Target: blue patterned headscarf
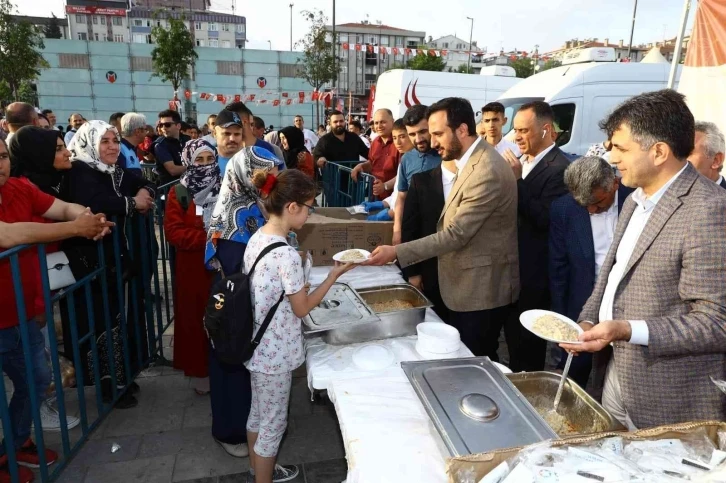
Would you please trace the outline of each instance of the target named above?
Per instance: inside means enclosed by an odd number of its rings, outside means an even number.
[[[208,268],[218,268],[218,264],[215,259],[218,239],[227,240],[247,244],[250,238],[266,221],[258,205],[259,197],[258,191],[253,185],[251,180],[253,171],[259,169],[269,170],[276,166],[278,161],[274,154],[265,149],[257,147],[245,147],[231,158],[225,172],[217,202],[212,213],[207,239],[207,245],[205,253],[205,262]]]

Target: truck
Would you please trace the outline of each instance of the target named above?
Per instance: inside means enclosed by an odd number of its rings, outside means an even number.
[[[401,118],[409,107],[417,104],[430,105],[439,100],[448,97],[462,97],[470,101],[475,112],[479,113],[482,107],[487,103],[493,101],[503,94],[510,88],[523,80],[515,77],[514,69],[507,66],[496,66],[496,69],[484,69],[482,75],[464,74],[445,72],[422,71],[406,69],[394,69],[381,74],[376,85],[373,106],[373,112],[384,107],[392,111],[394,119]]]
[[[573,156],[584,155],[591,145],[605,141],[606,135],[599,128],[598,123],[622,102],[641,93],[663,89],[667,87],[670,64],[617,62],[613,48],[594,48],[581,50],[567,56],[561,66],[541,72],[526,79],[511,88],[497,99],[505,106],[505,115],[508,120],[503,129],[509,139],[513,138],[512,125],[516,113],[523,104],[538,100],[550,103],[555,115],[555,129],[559,133],[556,143],[564,152]],[[676,79],[676,85],[681,72],[679,68]]]

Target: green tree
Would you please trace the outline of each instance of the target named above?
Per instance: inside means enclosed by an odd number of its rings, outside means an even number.
[[[422,54],[418,54],[407,61],[406,68],[415,70],[432,71],[442,71],[446,68],[446,63],[442,57],[429,55],[427,50]]]
[[[305,11],[301,14],[310,24],[308,33],[295,45],[302,48],[303,56],[297,62],[298,67],[296,76],[308,82],[312,87],[318,91],[326,84],[337,78],[340,71],[336,56],[337,45],[337,38],[332,38],[331,33],[326,30],[327,18],[321,10]],[[316,100],[316,124],[320,124],[319,101]]]
[[[548,59],[543,65],[540,69],[539,72],[540,72],[554,68],[562,65],[561,61],[554,59]]]
[[[395,62],[389,66],[384,72],[397,69],[405,69],[406,67],[405,63]]]
[[[61,39],[63,36],[60,26],[58,18],[53,14],[47,25],[43,29],[44,36],[47,38],[56,39]]]
[[[514,60],[510,60],[509,65],[514,68],[516,73],[516,77],[521,78],[526,78],[534,74],[534,67],[532,63],[532,59],[528,57],[521,57]]]
[[[155,46],[152,51],[153,77],[157,77],[164,81],[170,82],[175,92],[175,99],[177,99],[177,92],[183,80],[188,78],[190,69],[193,69],[198,56],[194,49],[195,45],[193,35],[187,28],[182,19],[168,18],[168,28],[158,25],[152,29],[151,36]]]
[[[39,51],[44,48],[43,38],[36,27],[25,21],[17,21],[10,16],[15,6],[8,0],[0,0],[0,84],[4,84],[8,90],[12,99],[18,99],[21,86],[25,83],[29,84],[41,74],[40,70],[49,66]]]
[[[475,72],[473,67],[469,66],[466,64],[462,64],[457,68],[456,73],[461,73],[474,74]]]

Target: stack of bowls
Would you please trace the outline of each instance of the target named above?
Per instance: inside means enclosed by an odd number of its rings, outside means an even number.
[[[432,322],[425,322],[417,325],[417,329],[418,339],[416,345],[416,350],[423,356],[429,358],[442,358],[457,352],[460,349],[461,343],[459,331],[455,328],[444,323]]]

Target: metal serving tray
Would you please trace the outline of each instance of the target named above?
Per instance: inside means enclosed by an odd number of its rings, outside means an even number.
[[[411,335],[416,335],[416,326],[424,320],[426,309],[433,306],[426,297],[414,287],[408,284],[396,284],[362,289],[357,291],[344,284],[336,283],[326,296],[323,302],[304,319],[305,334],[321,333],[326,343],[336,345],[350,344]],[[369,305],[390,300],[404,300],[412,303],[415,308],[390,312],[375,313]]]
[[[558,434],[562,437],[608,431],[626,431],[625,427],[613,417],[585,391],[573,381],[567,378],[557,413],[564,417],[567,421],[567,428]],[[506,374],[506,376],[535,409],[542,414],[553,408],[554,400],[562,375],[551,372],[531,372],[527,373]]]
[[[514,386],[487,357],[470,358],[430,361],[402,362],[401,366],[404,371],[451,455],[457,456],[490,451],[497,449],[526,445],[558,437]]]

